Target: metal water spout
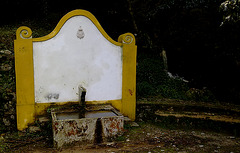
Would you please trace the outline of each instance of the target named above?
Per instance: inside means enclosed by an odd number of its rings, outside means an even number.
[[[84,88],[84,87],[80,85],[78,88],[79,90],[79,107],[80,111],[79,116],[81,118],[85,116],[86,106],[85,100],[86,92],[86,88]]]

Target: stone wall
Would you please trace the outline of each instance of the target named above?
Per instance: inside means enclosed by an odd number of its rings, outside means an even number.
[[[0,62],[1,60],[0,67],[0,115],[0,133],[4,132],[5,131],[11,131],[16,129],[16,104],[15,79],[14,60],[14,54],[12,51],[6,50],[0,50]]]

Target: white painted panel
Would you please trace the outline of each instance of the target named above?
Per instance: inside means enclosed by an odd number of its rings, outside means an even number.
[[[56,36],[46,41],[40,42],[33,42],[34,73],[35,93],[35,102],[39,103],[50,102],[58,102],[77,101],[79,100],[78,93],[78,86],[81,85],[87,89],[86,101],[115,100],[122,98],[122,48],[111,43],[102,35],[94,24],[87,18],[83,16],[76,16],[69,19],[63,26]]]

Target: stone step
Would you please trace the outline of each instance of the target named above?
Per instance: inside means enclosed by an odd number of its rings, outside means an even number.
[[[238,117],[229,116],[223,115],[217,115],[208,113],[190,112],[169,112],[157,111],[153,114],[156,116],[151,115],[153,121],[158,124],[166,128],[174,128],[172,129],[180,128],[189,129],[194,130],[194,129],[211,131],[225,133],[233,135],[239,138],[240,134],[240,118]]]
[[[176,128],[208,130],[216,132],[221,132],[230,133],[236,136],[240,136],[240,109],[239,105],[227,104],[215,104],[199,102],[200,103],[192,102],[174,101],[172,102],[155,102],[157,103],[151,102],[152,103],[146,102],[137,104],[137,121],[147,121],[154,122],[163,127],[176,129]]]
[[[173,112],[169,111],[171,112],[161,111],[159,110],[154,113],[159,116],[168,117],[172,116],[178,118],[189,118],[202,119],[206,119],[210,120],[223,122],[236,123],[240,123],[240,117],[238,116],[233,116],[221,115],[213,113],[201,112]]]
[[[38,121],[41,123],[49,122],[50,121],[49,117],[45,116],[40,116],[42,117],[38,117]]]
[[[228,103],[216,103],[196,102],[189,101],[173,100],[168,100],[166,101],[159,101],[155,102],[143,101],[138,101],[137,104],[137,109],[141,109],[139,111],[152,110],[156,111],[158,110],[166,112],[201,112],[212,113],[221,115],[234,116],[240,116],[240,105],[236,105]]]

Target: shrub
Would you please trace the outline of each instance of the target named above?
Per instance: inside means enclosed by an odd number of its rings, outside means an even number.
[[[159,95],[165,98],[184,99],[186,99],[186,94],[185,94],[188,89],[187,83],[183,82],[180,78],[170,78],[166,71],[164,71],[163,67],[163,63],[160,58],[161,57],[157,58],[151,57],[152,58],[147,57],[147,58],[140,59],[138,63],[137,70],[137,96],[140,97],[152,96]]]

